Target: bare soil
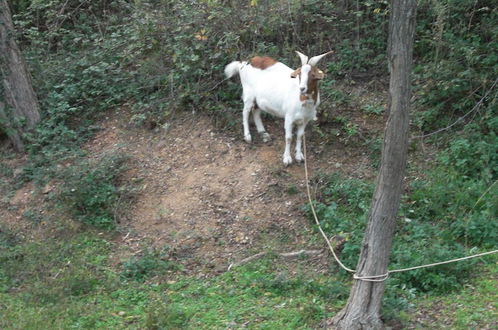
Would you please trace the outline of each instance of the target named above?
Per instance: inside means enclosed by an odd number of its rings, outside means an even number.
[[[90,154],[97,156],[107,153],[121,152],[131,156],[130,167],[125,179],[139,183],[139,190],[125,220],[120,224],[126,228],[123,236],[133,244],[147,238],[157,247],[168,245],[177,257],[187,266],[224,270],[231,263],[253,254],[269,250],[283,252],[309,248],[323,248],[322,244],[315,246],[308,241],[311,225],[303,211],[303,205],[307,202],[303,164],[294,164],[288,167],[283,167],[282,158],[284,143],[282,122],[278,120],[266,120],[267,128],[273,139],[271,144],[265,144],[255,135],[253,145],[246,144],[241,137],[235,137],[215,129],[210,118],[197,115],[185,115],[175,121],[168,130],[147,131],[129,128],[124,114],[118,113],[103,123],[102,129],[86,147]],[[340,171],[361,177],[372,176],[369,155],[361,150],[346,151],[339,142],[335,146],[325,146],[312,140],[317,137],[312,134],[308,144],[308,158],[310,175]]]

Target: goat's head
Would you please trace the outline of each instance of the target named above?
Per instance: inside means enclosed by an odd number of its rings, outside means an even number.
[[[316,67],[316,64],[325,56],[333,52],[332,51],[319,55],[313,57],[308,60],[308,56],[307,56],[297,51],[296,52],[299,56],[301,60],[301,67],[296,70],[291,74],[291,78],[299,77],[299,86],[301,95],[311,94],[316,99],[317,88],[317,84],[319,80],[323,79],[325,75],[321,70]]]

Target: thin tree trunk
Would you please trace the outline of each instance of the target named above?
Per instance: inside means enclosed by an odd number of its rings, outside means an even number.
[[[7,123],[2,124],[5,128],[15,147],[19,152],[24,150],[20,137],[24,132],[33,127],[39,122],[40,118],[38,101],[32,86],[31,77],[24,60],[14,39],[15,32],[12,21],[9,7],[6,0],[0,0],[0,75],[2,79],[3,87],[3,92],[6,104],[2,109],[0,123],[7,120]]]
[[[409,112],[411,93],[410,75],[412,63],[413,41],[415,26],[416,0],[392,0],[391,5],[391,13],[389,31],[389,44],[388,49],[390,77],[390,112],[385,131],[380,171],[378,175],[367,227],[362,245],[359,262],[357,268],[357,276],[369,276],[385,274],[388,266],[396,220],[403,183],[407,157],[407,153],[409,126]],[[383,327],[380,312],[385,285],[384,282],[371,282],[359,280],[355,280],[346,307],[334,317],[328,325],[338,329],[379,329]]]

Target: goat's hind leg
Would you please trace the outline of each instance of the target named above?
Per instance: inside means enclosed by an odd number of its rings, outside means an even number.
[[[270,136],[266,131],[263,125],[261,118],[261,109],[258,108],[257,104],[255,104],[253,110],[253,117],[257,130],[259,134],[262,138],[265,143],[270,141],[271,140]]]
[[[244,100],[243,117],[244,140],[248,143],[251,143],[252,139],[249,128],[249,115],[253,107],[254,102],[252,101],[248,101]]]

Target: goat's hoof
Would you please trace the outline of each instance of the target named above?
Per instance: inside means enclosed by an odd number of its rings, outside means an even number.
[[[263,142],[266,143],[270,141],[271,141],[271,139],[270,135],[266,132],[262,132],[261,135]]]
[[[244,136],[244,140],[248,143],[251,143],[252,142],[252,138],[250,134]]]
[[[284,165],[287,166],[291,164],[292,164],[292,157],[288,155],[284,155],[283,160]]]
[[[304,155],[300,152],[301,153],[296,153],[295,158],[297,162],[301,162],[304,161]]]

